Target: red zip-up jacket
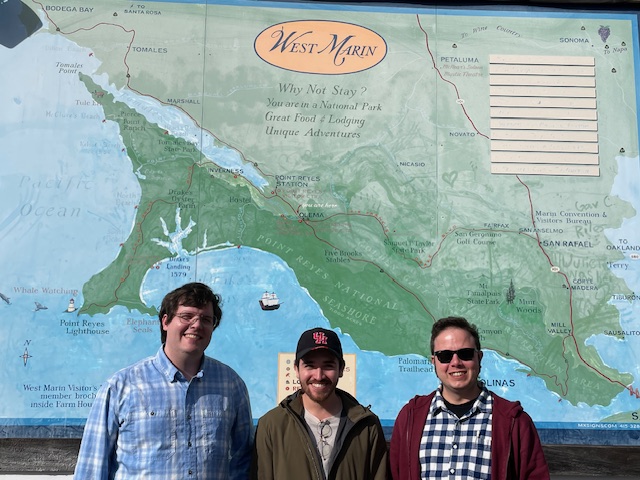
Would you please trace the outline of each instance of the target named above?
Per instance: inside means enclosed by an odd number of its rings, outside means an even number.
[[[491,458],[491,480],[549,480],[550,476],[538,434],[531,418],[523,409],[519,401],[512,402],[490,392],[493,400]],[[390,444],[390,454],[391,472],[393,480],[421,480],[420,472],[419,449],[425,423],[435,391],[426,396],[416,396],[403,407],[395,421]]]

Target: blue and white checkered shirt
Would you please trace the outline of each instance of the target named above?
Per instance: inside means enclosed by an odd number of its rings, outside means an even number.
[[[492,399],[488,390],[483,387],[482,392],[476,400],[468,413],[459,418],[446,407],[440,389],[437,390],[431,404],[424,428],[420,447],[421,479],[443,479],[452,480],[491,479],[491,435]]]
[[[85,427],[74,478],[78,480],[135,479],[167,480],[171,479],[216,480],[247,479],[251,457],[253,427],[248,392],[242,379],[229,366],[205,356],[201,370],[189,383],[169,360],[161,347],[158,353],[116,373],[101,387],[95,399]]]

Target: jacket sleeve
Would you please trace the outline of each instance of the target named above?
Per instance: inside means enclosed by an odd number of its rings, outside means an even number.
[[[250,480],[275,480],[273,465],[273,448],[266,427],[259,421],[256,428],[253,453],[250,471]]]
[[[376,423],[371,433],[371,462],[370,469],[371,475],[368,477],[374,480],[391,480],[390,472],[388,448],[382,427],[378,419],[376,419]]]
[[[404,471],[408,466],[406,459],[409,455],[407,450],[408,446],[406,441],[407,429],[407,413],[408,409],[406,405],[399,413],[395,421],[391,437],[389,453],[390,460],[391,476],[393,480],[405,480],[409,477],[408,472]]]
[[[515,445],[513,453],[518,472],[518,478],[521,480],[549,480],[550,478],[548,467],[537,431],[531,418],[524,410],[517,418],[517,430],[515,437],[519,439]]]

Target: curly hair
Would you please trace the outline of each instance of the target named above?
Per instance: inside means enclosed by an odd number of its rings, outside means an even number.
[[[167,317],[167,323],[170,323],[175,315],[178,307],[182,305],[199,308],[203,308],[210,302],[213,306],[214,323],[213,328],[215,330],[219,326],[222,316],[220,296],[216,294],[206,285],[202,283],[195,282],[184,285],[168,293],[163,299],[159,313],[161,340],[164,345],[167,334],[163,328],[162,321],[165,314]]]

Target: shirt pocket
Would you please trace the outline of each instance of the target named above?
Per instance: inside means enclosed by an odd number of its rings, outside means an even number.
[[[228,398],[220,395],[208,395],[205,403],[199,406],[197,413],[199,420],[199,444],[211,455],[221,454],[226,455],[232,433],[231,431],[235,420],[235,415],[230,411]]]
[[[172,457],[176,453],[177,445],[177,411],[173,409],[137,409],[129,413],[127,425],[123,425],[120,432],[119,444],[125,451],[130,453],[142,463],[151,462],[155,460],[165,460]]]
[[[481,479],[491,479],[491,472],[490,468],[491,464],[491,449],[492,439],[490,435],[486,435],[484,431],[481,434],[475,437],[472,443],[473,461],[475,465],[476,471],[474,478]]]
[[[492,440],[491,435],[484,432],[474,435],[473,447],[478,449],[478,451],[483,452],[491,452],[491,446]]]

